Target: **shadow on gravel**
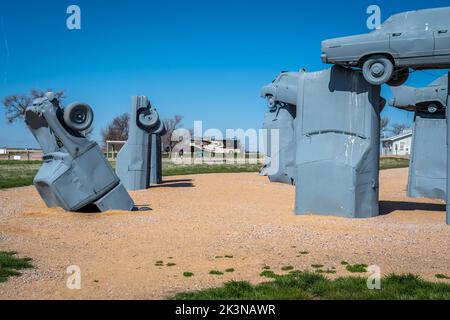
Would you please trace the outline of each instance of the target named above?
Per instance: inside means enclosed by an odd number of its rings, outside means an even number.
[[[157,185],[153,185],[152,188],[164,188],[168,187],[173,188],[179,188],[194,187],[194,184],[192,183],[192,179],[175,179],[173,180],[166,180],[161,183],[162,184]]]
[[[424,211],[436,211],[434,212],[442,211],[446,211],[446,207],[445,204],[420,203],[416,202],[397,201],[379,201],[380,215],[386,215],[391,213],[397,210],[404,211],[417,211],[415,210]]]

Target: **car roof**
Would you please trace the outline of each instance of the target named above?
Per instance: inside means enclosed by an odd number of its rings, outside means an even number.
[[[300,72],[281,72],[280,76],[281,75],[286,75],[291,76],[298,77],[299,73]]]
[[[419,18],[430,17],[431,19],[440,18],[444,18],[448,19],[448,15],[450,15],[450,7],[440,7],[442,8],[437,8],[425,9],[408,11],[392,15],[388,20],[392,18],[396,18],[396,21],[398,18],[421,17]],[[428,21],[433,23],[433,20]]]

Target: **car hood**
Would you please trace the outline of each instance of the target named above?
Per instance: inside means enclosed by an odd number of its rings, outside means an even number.
[[[265,98],[267,94],[269,94],[274,95],[276,90],[275,85],[274,86],[273,82],[262,87],[261,92],[261,97]]]
[[[352,44],[361,42],[366,41],[372,38],[372,34],[359,34],[361,35],[357,35],[342,37],[335,38],[322,41],[322,48],[329,48],[338,47],[344,45]]]

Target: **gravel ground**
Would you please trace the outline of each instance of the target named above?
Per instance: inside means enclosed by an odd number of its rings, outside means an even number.
[[[47,209],[33,187],[0,190],[0,250],[13,250],[32,258],[36,268],[24,271],[23,275],[0,284],[0,299],[158,299],[170,297],[178,292],[219,286],[226,280],[248,280],[254,283],[267,280],[258,275],[266,264],[278,273],[283,266],[291,265],[300,270],[313,270],[311,264],[321,264],[328,268],[336,267],[337,274],[330,276],[350,275],[340,263],[343,259],[351,263],[378,264],[384,274],[409,272],[418,274],[429,280],[438,281],[433,275],[440,273],[450,275],[450,227],[445,225],[445,207],[442,202],[425,199],[409,199],[405,197],[407,168],[381,171],[381,216],[372,219],[352,220],[343,218],[293,215],[294,188],[286,185],[270,184],[267,179],[252,173],[198,175],[166,178],[166,183],[150,190],[131,192],[136,204],[147,210],[136,212],[111,212],[104,214],[79,214],[67,213],[59,209]],[[66,286],[67,277],[66,268],[72,265],[80,266],[82,275],[81,290],[69,290]],[[235,272],[222,275],[208,275],[211,270],[223,270],[234,267]],[[164,267],[155,266],[155,261],[164,260]],[[195,275],[187,279],[182,272],[191,272]]]

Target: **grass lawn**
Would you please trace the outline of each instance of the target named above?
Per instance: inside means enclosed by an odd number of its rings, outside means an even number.
[[[192,174],[224,173],[254,172],[260,172],[262,165],[260,164],[212,164],[214,165],[206,164],[180,165],[175,164],[170,162],[164,162],[163,167],[163,176],[185,175]]]
[[[20,276],[21,274],[16,270],[19,270],[34,267],[30,264],[31,258],[19,258],[15,257],[16,253],[14,252],[0,252],[0,282],[6,282],[10,276]]]
[[[318,299],[337,300],[366,300],[373,299],[382,300],[387,299],[391,300],[420,299],[446,300],[450,299],[450,284],[429,282],[411,274],[403,275],[392,275],[381,279],[381,290],[369,290],[366,283],[367,279],[362,277],[343,277],[332,280],[319,273],[293,271],[285,275],[277,275],[272,272],[262,274],[273,279],[255,286],[245,281],[232,281],[225,283],[223,287],[194,292],[177,294],[173,299],[180,300],[302,300]]]
[[[0,161],[0,189],[17,187],[31,185],[34,177],[36,174],[42,163],[41,161],[8,161]]]
[[[0,161],[0,189],[18,187],[31,185],[34,177],[41,165],[42,161]],[[261,169],[261,164],[216,164],[212,165],[206,164],[182,165],[175,164],[169,161],[163,161],[163,175],[168,176],[194,174],[221,173],[257,172]],[[409,159],[393,158],[382,158],[380,161],[380,170],[386,169],[408,167],[409,163]],[[116,163],[112,163],[113,168]]]
[[[384,157],[380,159],[380,170],[397,168],[401,168],[408,167],[409,165],[409,159],[400,158],[390,157]]]

